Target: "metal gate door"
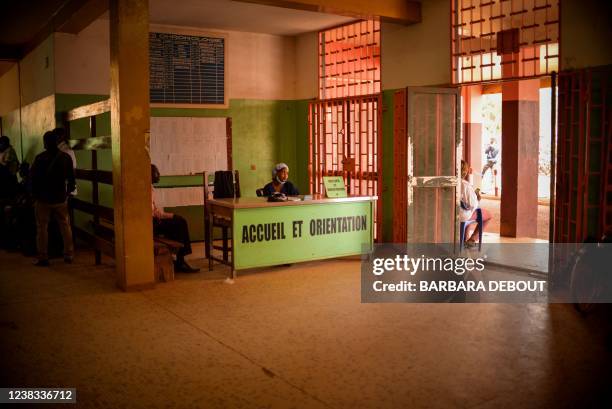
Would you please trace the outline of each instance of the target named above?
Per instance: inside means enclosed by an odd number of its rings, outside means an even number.
[[[324,194],[323,176],[343,176],[348,195],[358,195],[379,196],[374,214],[375,239],[379,240],[381,236],[381,219],[382,199],[381,195],[382,177],[382,168],[381,95],[370,95],[312,102],[309,107],[309,159],[310,193],[315,194]]]
[[[558,98],[558,125],[555,181],[554,226],[553,238],[555,243],[570,243],[551,252],[552,280],[558,286],[568,285],[566,272],[574,259],[572,253],[584,239],[590,236],[598,238],[612,230],[612,67],[605,66],[572,71],[567,71],[559,73]]]
[[[588,236],[599,237],[608,230],[612,229],[612,86],[611,76],[612,70],[609,66],[575,71],[563,72],[559,74],[559,91],[558,148],[556,166],[556,193],[554,235],[554,241],[558,243],[579,243]]]

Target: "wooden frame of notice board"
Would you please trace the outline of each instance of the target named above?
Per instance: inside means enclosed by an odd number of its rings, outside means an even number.
[[[225,109],[229,108],[228,95],[228,82],[229,76],[228,53],[228,34],[220,32],[208,31],[190,27],[167,25],[158,25],[152,24],[149,31],[152,33],[161,33],[193,36],[215,38],[220,38],[224,40],[224,75],[223,94],[224,100],[223,104],[181,103],[168,103],[150,102],[150,108],[167,108],[218,109]]]

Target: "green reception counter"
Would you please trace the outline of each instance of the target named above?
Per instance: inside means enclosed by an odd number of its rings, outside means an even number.
[[[300,197],[286,202],[269,202],[264,198],[213,199],[207,201],[207,220],[210,226],[207,230],[211,233],[213,221],[224,220],[231,232],[231,257],[226,261],[231,267],[231,279],[235,278],[236,270],[285,264],[361,254],[371,249],[373,242],[373,218],[376,196],[357,196],[342,198],[324,198],[316,195],[307,201]],[[211,237],[206,237],[207,250],[211,251]],[[209,266],[212,270],[213,259],[209,257]]]

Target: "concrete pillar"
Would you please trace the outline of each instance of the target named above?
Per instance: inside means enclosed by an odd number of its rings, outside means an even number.
[[[482,159],[482,85],[464,86],[462,90],[464,101],[464,121],[463,125],[464,135],[464,159],[468,161],[473,170],[471,182],[478,188],[481,184],[481,177],[480,172],[483,166]]]
[[[538,205],[537,201],[538,183],[539,121],[539,79],[505,82],[502,86],[502,184],[501,204],[500,213],[500,232],[501,236],[520,237],[537,237],[537,221]]]
[[[119,287],[125,290],[135,290],[154,286],[153,241],[151,205],[151,190],[150,159],[148,151],[148,137],[150,116],[149,99],[149,17],[148,0],[110,0],[110,39],[111,61],[111,125],[112,147],[116,267]]]

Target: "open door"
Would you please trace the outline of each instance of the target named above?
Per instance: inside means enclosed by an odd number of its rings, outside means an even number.
[[[457,214],[461,191],[457,187],[459,183],[461,148],[461,142],[459,130],[459,88],[408,87],[405,93],[406,165],[399,175],[396,168],[396,182],[406,189],[405,201],[406,217],[405,241],[409,243],[454,243],[456,239],[457,223]],[[397,242],[399,237],[394,237]]]

